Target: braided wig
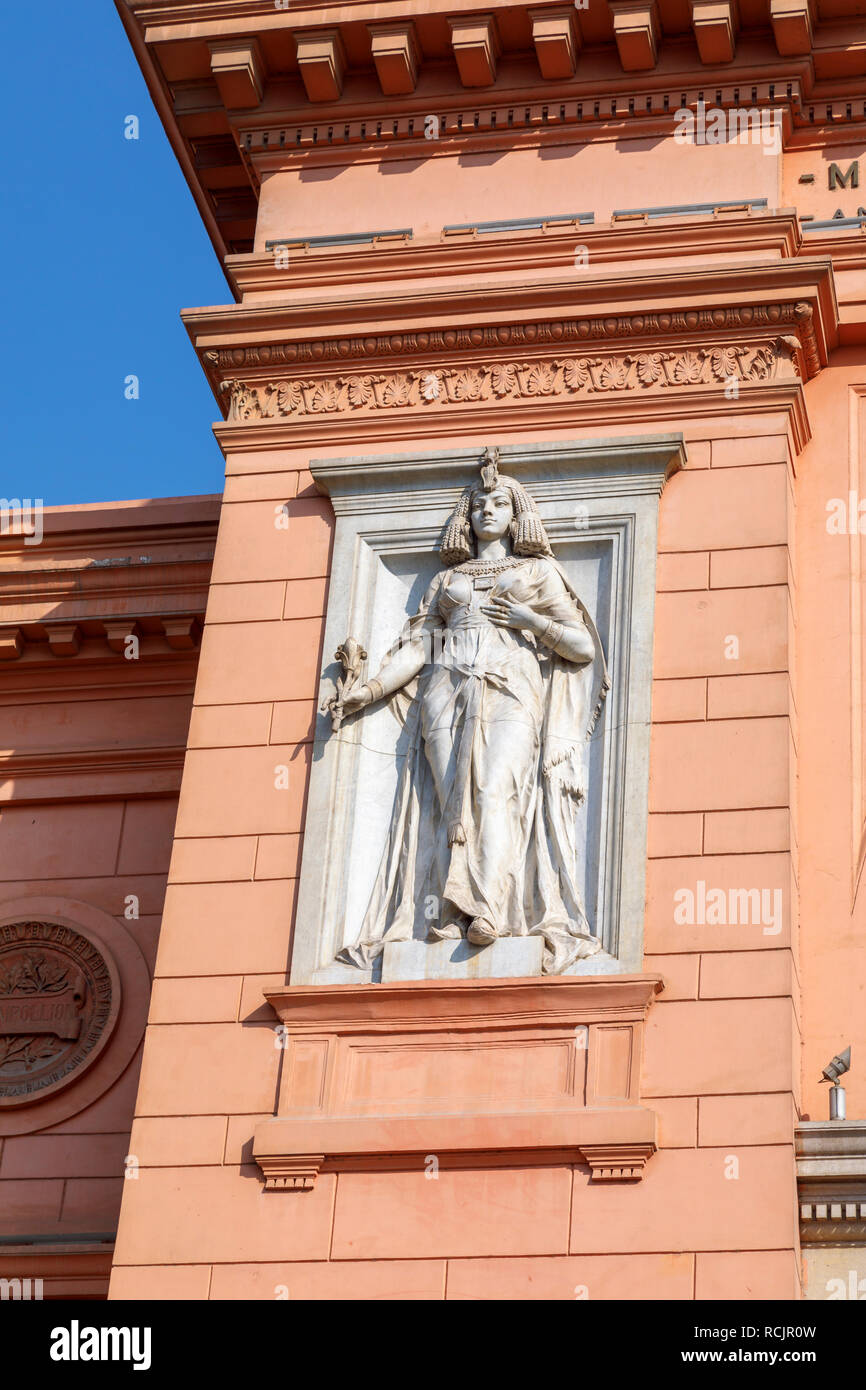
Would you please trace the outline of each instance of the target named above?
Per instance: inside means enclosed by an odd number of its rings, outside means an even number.
[[[552,556],[552,551],[543,523],[533,500],[520,483],[507,476],[494,474],[486,468],[482,472],[482,480],[464,489],[442,535],[438,549],[445,566],[453,566],[474,558],[476,554],[476,543],[470,520],[471,508],[475,495],[501,487],[510,495],[514,515],[509,527],[513,554],[520,556]]]

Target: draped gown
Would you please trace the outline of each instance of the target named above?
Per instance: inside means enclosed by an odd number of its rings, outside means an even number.
[[[604,661],[596,628],[558,564],[548,557],[515,558],[489,566],[473,561],[438,573],[402,635],[401,642],[423,642],[429,658],[416,682],[407,716],[408,749],[397,790],[391,828],[358,941],[340,951],[338,959],[366,967],[387,942],[425,936],[432,922],[465,928],[474,917],[491,925],[499,936],[539,934],[545,939],[544,970],[555,974],[600,948],[590,931],[577,882],[575,811],[586,790],[585,745],[604,694]],[[524,632],[492,623],[480,607],[501,592],[563,626],[555,655]],[[595,648],[595,660],[585,660],[587,628]]]

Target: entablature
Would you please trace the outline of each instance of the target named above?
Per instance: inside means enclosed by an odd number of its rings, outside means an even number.
[[[136,637],[136,655],[161,655],[196,649],[205,612],[221,499],[214,497],[48,509],[32,499],[6,499],[0,522],[0,660],[27,662],[74,657],[89,661],[123,658],[127,637]]]
[[[44,508],[38,499],[4,499],[0,512],[0,713],[7,731],[0,757],[3,801],[28,802],[174,793],[179,789],[221,500],[213,496]]]
[[[495,408],[498,428],[507,428],[511,414],[542,409],[548,421],[559,406],[572,414],[577,403],[588,420],[606,399],[631,410],[639,400],[664,390],[669,411],[681,395],[691,409],[716,410],[725,386],[737,390],[741,410],[748,392],[781,392],[789,404],[803,382],[822,368],[837,340],[838,309],[829,258],[788,257],[751,263],[723,262],[628,268],[618,276],[611,265],[587,276],[570,268],[542,279],[512,278],[506,285],[442,274],[424,284],[358,289],[329,296],[296,294],[286,303],[254,302],[186,313],[186,324],[228,420],[217,432],[222,445],[283,427],[308,444],[314,432],[341,422],[376,430],[391,418],[422,434],[458,423],[470,425]]]
[[[210,4],[116,0],[161,118],[220,255],[252,249],[260,178],[274,167],[409,156],[417,146],[426,157],[526,143],[619,139],[628,134],[670,134],[676,111],[698,104],[782,110],[785,139],[799,126],[837,140],[840,128],[862,129],[866,116],[862,85],[866,56],[862,26],[839,0],[815,6],[812,0],[759,0],[746,8],[732,0],[589,0],[577,5],[492,0],[479,11],[472,3],[347,0],[343,5],[283,5],[272,0],[215,0]]]

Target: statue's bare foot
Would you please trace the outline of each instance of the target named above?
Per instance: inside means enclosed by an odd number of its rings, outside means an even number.
[[[430,926],[427,933],[427,941],[453,940],[457,940],[461,939],[463,934],[460,926],[455,923],[452,922],[441,925],[435,924]]]
[[[467,932],[467,940],[472,944],[478,946],[488,945],[497,939],[498,933],[494,926],[482,918],[476,917],[472,921]]]

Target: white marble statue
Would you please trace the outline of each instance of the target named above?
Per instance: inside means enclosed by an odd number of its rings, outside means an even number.
[[[488,451],[480,480],[464,491],[438,545],[443,565],[374,678],[342,688],[336,722],[377,701],[390,699],[406,722],[407,754],[397,790],[389,834],[359,938],[340,952],[337,959],[366,968],[386,943],[426,936],[429,941],[462,937],[479,948],[502,936],[538,934],[544,938],[544,972],[559,973],[601,947],[589,927],[577,883],[576,808],[586,795],[588,739],[598,719],[609,683],[597,628],[555,559],[534,501],[517,481],[499,474],[497,451]]]

